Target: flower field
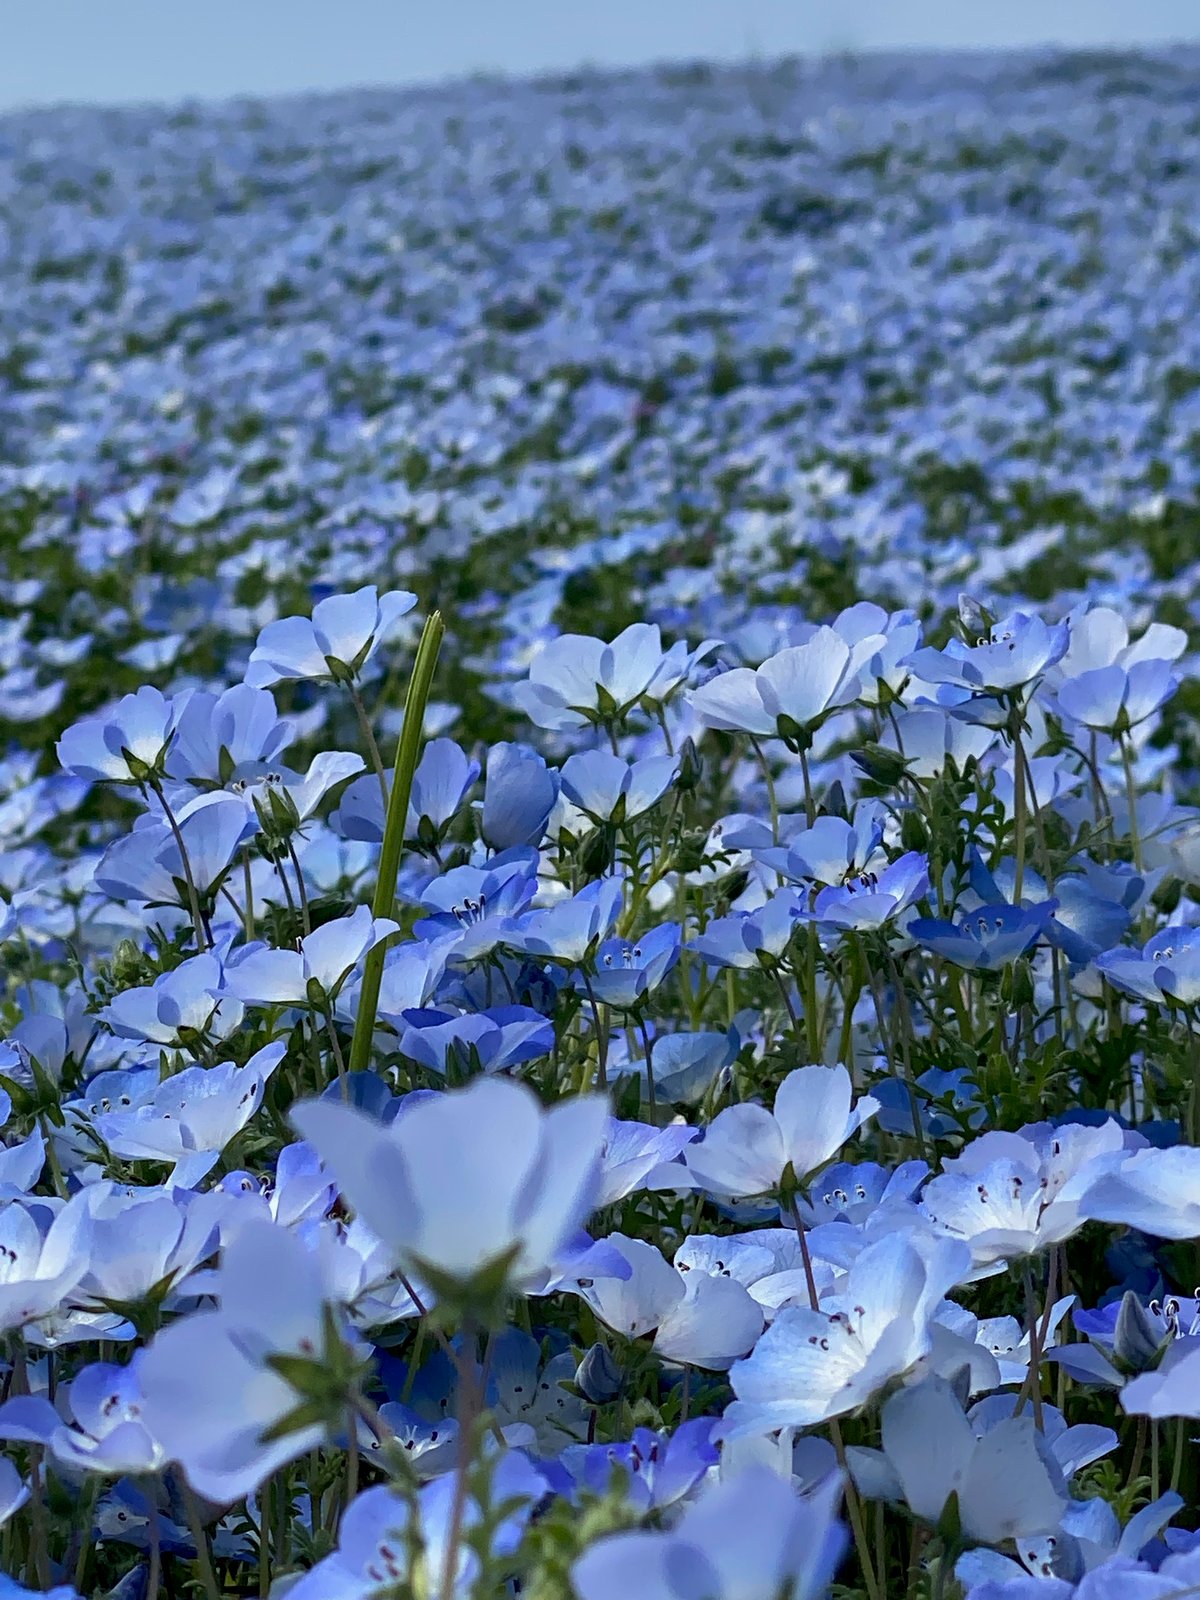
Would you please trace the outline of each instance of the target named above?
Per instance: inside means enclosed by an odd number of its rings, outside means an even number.
[[[1169,53],[858,58],[676,68],[205,106],[28,112],[0,118],[0,1596],[128,1600],[502,1600],[1184,1600],[1200,1584],[1200,784],[1200,50]]]

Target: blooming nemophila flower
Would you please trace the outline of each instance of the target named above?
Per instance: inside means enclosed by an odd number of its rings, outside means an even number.
[[[1138,640],[1131,644],[1126,619],[1119,611],[1105,605],[1096,605],[1072,613],[1069,618],[1069,644],[1054,673],[1055,680],[1068,680],[1115,665],[1127,670],[1142,662],[1175,663],[1187,647],[1187,633],[1182,629],[1158,622],[1151,623]]]
[[[679,924],[667,923],[645,931],[634,940],[613,938],[603,941],[594,953],[594,971],[587,980],[597,1000],[621,1009],[635,1007],[656,988],[674,968],[679,960],[681,932]]]
[[[244,1013],[241,1003],[231,997],[219,999],[223,970],[220,958],[210,951],[192,957],[155,979],[153,984],[122,990],[99,1014],[118,1037],[152,1045],[185,1049],[203,1039],[218,1040],[226,1037],[241,1024]]]
[[[1185,1144],[1172,1147],[1134,1149],[1096,1174],[1083,1202],[1088,1219],[1119,1223],[1161,1239],[1186,1239],[1200,1237],[1200,1149]]]
[[[230,995],[248,1005],[322,1006],[336,996],[341,985],[370,949],[399,930],[397,924],[386,918],[372,918],[369,908],[360,907],[350,915],[324,924],[302,939],[296,951],[260,946],[240,950],[226,963],[218,994]]]
[[[1066,654],[1070,638],[1066,623],[1048,624],[1038,616],[1016,610],[968,643],[952,638],[943,650],[926,647],[916,650],[907,661],[913,673],[928,683],[954,685],[975,693],[1008,694],[1028,687]]]
[[[445,959],[453,966],[466,965],[489,955],[498,945],[511,943],[521,914],[531,903],[537,890],[535,852],[518,851],[485,867],[464,866],[453,868],[423,887],[420,904],[429,914],[415,922],[414,931],[422,941],[441,935],[454,936],[447,945]]]
[[[793,1600],[823,1600],[848,1542],[842,1524],[836,1520],[841,1485],[834,1481],[802,1499],[789,1482],[767,1467],[754,1464],[729,1479],[712,1483],[688,1508],[674,1528],[667,1531],[631,1531],[602,1538],[575,1562],[570,1576],[580,1600],[618,1600],[635,1594],[642,1600],[770,1600],[785,1593]]]
[[[81,1193],[55,1207],[45,1201],[13,1199],[0,1207],[0,1331],[11,1332],[58,1309],[76,1288],[89,1268],[91,1217],[85,1193]]]
[[[512,698],[537,726],[553,730],[579,728],[591,723],[618,724],[638,703],[663,704],[679,688],[695,665],[718,646],[710,640],[691,653],[681,641],[663,653],[660,631],[656,624],[633,623],[608,644],[592,636],[567,634],[550,640],[534,658],[527,682],[512,686]]]
[[[1042,1147],[1017,1135],[985,1135],[972,1142],[961,1155],[925,1186],[919,1209],[940,1230],[969,1244],[975,1266],[983,1269],[998,1261],[1034,1253],[1069,1238],[1090,1218],[1094,1204],[1093,1193],[1103,1174],[1124,1160],[1123,1135],[1118,1123],[1111,1120],[1097,1127],[1075,1125],[1058,1129]]]
[[[315,605],[311,619],[297,616],[280,619],[264,627],[251,654],[245,682],[259,689],[288,680],[352,679],[358,676],[381,644],[390,637],[399,619],[414,608],[417,596],[402,589],[379,594],[375,585],[368,585],[352,593],[331,596]]]
[[[423,1098],[385,1128],[350,1107],[327,1101],[302,1103],[291,1112],[298,1130],[315,1146],[349,1202],[407,1269],[464,1280],[501,1265],[515,1286],[550,1267],[593,1208],[598,1190],[606,1111],[602,1097],[570,1098],[544,1112],[529,1089],[508,1079],[487,1077],[474,1080],[467,1088]]]
[[[1200,925],[1171,925],[1156,932],[1140,950],[1125,946],[1115,946],[1095,956],[1093,964],[1106,980],[1121,992],[1142,1000],[1163,1004],[1169,995],[1188,1007],[1200,1000]]]
[[[930,885],[928,860],[921,852],[908,852],[876,872],[872,871],[820,890],[812,900],[811,915],[817,921],[835,928],[867,931],[878,928],[899,917],[929,892]]]
[[[448,827],[463,805],[481,770],[478,762],[468,758],[459,745],[449,738],[436,738],[426,743],[414,773],[405,835],[425,846],[440,844]]]
[[[933,953],[969,971],[997,971],[1021,957],[1044,935],[1057,908],[1057,900],[1049,899],[1031,907],[1018,907],[1007,904],[985,905],[962,915],[958,922],[937,918],[912,918],[907,925],[907,934]]]
[[[101,1180],[84,1188],[85,1203],[91,1219],[88,1269],[71,1296],[82,1306],[129,1311],[148,1299],[159,1300],[217,1250],[219,1226],[227,1209],[221,1196],[194,1193],[184,1188],[135,1188]]]
[[[779,737],[807,744],[816,728],[834,712],[856,700],[861,692],[860,671],[886,642],[884,635],[869,635],[850,645],[832,627],[818,627],[805,643],[784,650],[769,658],[757,670],[734,668],[693,691],[690,697],[693,709],[704,726],[765,737]]]
[[[711,1438],[714,1425],[712,1418],[692,1418],[681,1423],[673,1432],[657,1432],[645,1427],[635,1428],[630,1439],[612,1443],[568,1447],[561,1452],[561,1464],[570,1479],[568,1492],[574,1499],[583,1491],[603,1495],[611,1484],[614,1465],[623,1468],[628,1477],[627,1493],[630,1504],[639,1511],[669,1511],[691,1495],[722,1458]]]
[[[143,1399],[139,1379],[141,1352],[135,1352],[128,1366],[97,1363],[83,1367],[70,1383],[67,1399],[70,1418],[69,1425],[49,1401],[39,1396],[21,1396],[0,1407],[0,1437],[38,1442],[46,1446],[57,1463],[75,1472],[113,1475],[156,1473],[165,1465],[164,1452],[143,1421]]]
[[[854,1104],[850,1076],[844,1066],[809,1065],[791,1072],[776,1091],[773,1113],[752,1102],[724,1108],[705,1130],[702,1138],[685,1147],[684,1162],[697,1183],[714,1194],[743,1197],[775,1191],[789,1166],[799,1182],[825,1164],[878,1109],[871,1096],[862,1096]]]
[[[727,1408],[720,1428],[724,1437],[817,1425],[864,1405],[885,1384],[909,1370],[926,1355],[932,1344],[931,1321],[939,1301],[970,1272],[970,1255],[961,1243],[893,1232],[862,1248],[833,1292],[822,1296],[818,1309],[793,1304],[776,1316],[748,1358],[732,1365],[730,1379],[736,1398]]]
[[[589,959],[616,924],[623,902],[622,880],[611,876],[595,880],[572,896],[544,910],[532,910],[518,918],[506,941],[510,947],[530,955],[579,965]]]
[[[600,1189],[596,1201],[597,1209],[612,1204],[641,1187],[669,1186],[676,1177],[683,1186],[689,1179],[678,1158],[684,1147],[697,1137],[697,1130],[679,1120],[662,1127],[610,1117],[606,1122],[601,1154],[602,1168]]]
[[[606,1242],[619,1250],[631,1269],[629,1278],[607,1277],[581,1282],[578,1291],[602,1321],[629,1340],[654,1332],[654,1349],[666,1360],[713,1370],[723,1370],[751,1349],[762,1330],[764,1315],[742,1284],[731,1278],[700,1272],[682,1273],[647,1242],[613,1233]]]
[[[809,917],[809,896],[796,889],[782,889],[773,894],[756,910],[736,912],[710,921],[700,935],[689,941],[687,948],[702,956],[710,965],[751,970],[777,963],[791,944],[798,923]]]
[[[218,694],[202,689],[184,697],[166,763],[167,774],[171,779],[197,785],[225,787],[237,769],[253,763],[274,764],[293,737],[292,725],[279,715],[270,692],[241,683]]]
[[[561,793],[595,823],[632,821],[653,807],[670,788],[678,773],[679,761],[673,756],[651,757],[638,761],[628,762],[601,749],[574,754],[564,764],[560,773]]]
[[[887,855],[883,848],[884,817],[880,808],[864,803],[856,809],[853,821],[831,815],[819,816],[812,825],[790,834],[785,844],[755,849],[753,853],[766,866],[790,882],[812,890],[820,886],[840,886],[869,879],[887,865]]]
[[[412,1010],[406,1014],[406,1026],[400,1038],[400,1052],[442,1076],[447,1074],[448,1060],[467,1068],[474,1062],[484,1071],[497,1073],[549,1054],[554,1047],[555,1031],[552,1022],[529,1007],[516,1005],[490,1008],[482,1012],[455,1015],[436,1010]]]
[[[189,907],[183,851],[193,882],[201,896],[211,895],[224,878],[237,849],[253,835],[257,826],[241,797],[217,791],[197,796],[175,815],[183,850],[171,826],[147,818],[128,835],[111,845],[95,868],[95,885],[116,900],[143,900],[150,904]]]
[[[926,781],[939,779],[948,771],[951,761],[961,774],[970,761],[980,762],[1000,737],[997,730],[982,723],[966,721],[938,707],[918,705],[897,710],[894,723],[890,721],[882,731],[881,742],[884,748],[894,752],[903,759],[905,769],[912,777]]]
[[[1030,1415],[1014,1416],[1009,1400],[1005,1419],[978,1436],[949,1383],[932,1376],[891,1396],[882,1408],[882,1451],[852,1447],[846,1452],[855,1484],[867,1498],[904,1502],[917,1518],[936,1529],[951,1495],[956,1497],[960,1527],[968,1539],[988,1545],[1055,1530],[1067,1505],[1064,1475]]]
[[[122,698],[110,711],[83,719],[67,729],[56,745],[60,762],[67,771],[84,778],[122,783],[144,784],[148,778],[160,776],[181,709],[180,702],[163,696],[157,689],[147,686]]]
[[[1057,706],[1067,717],[1091,730],[1120,735],[1139,725],[1166,703],[1177,691],[1180,681],[1172,672],[1170,662],[1142,659],[1128,667],[1115,664],[1080,673],[1065,680],[1058,689]]]
[[[172,1182],[185,1187],[196,1184],[211,1170],[230,1141],[244,1128],[261,1106],[266,1083],[285,1055],[285,1042],[276,1041],[261,1048],[242,1066],[226,1062],[210,1068],[193,1066],[160,1082],[147,1102],[128,1108],[118,1108],[91,1117],[92,1126],[109,1150],[127,1160],[173,1161]]]
[[[546,1493],[548,1481],[519,1450],[499,1451],[490,1471],[490,1507],[482,1508],[472,1494],[456,1512],[455,1474],[447,1474],[423,1486],[411,1500],[399,1496],[390,1485],[379,1484],[360,1493],[347,1507],[340,1523],[337,1548],[293,1584],[295,1600],[356,1600],[406,1580],[410,1572],[410,1533],[422,1549],[424,1570],[440,1585],[450,1554],[452,1522],[472,1536],[455,1544],[457,1563],[451,1572],[453,1600],[467,1600],[479,1576],[476,1530],[488,1508],[504,1506],[508,1512],[490,1532],[489,1551],[500,1560],[512,1555],[533,1509]]]
[[[348,1366],[351,1353],[339,1340],[331,1348],[330,1335],[337,1329],[326,1314],[324,1288],[316,1259],[294,1235],[273,1224],[254,1221],[238,1231],[225,1248],[211,1287],[217,1307],[190,1312],[162,1329],[145,1349],[141,1365],[144,1424],[196,1491],[215,1502],[228,1503],[256,1490],[275,1469],[316,1446],[325,1436],[325,1421],[308,1419],[300,1392],[283,1376],[273,1358],[297,1358],[314,1365],[323,1362],[331,1383],[336,1379],[335,1362]]]

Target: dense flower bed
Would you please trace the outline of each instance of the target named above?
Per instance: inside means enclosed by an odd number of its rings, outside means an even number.
[[[0,717],[0,919],[5,975],[0,1046],[0,1595],[233,1596],[715,1600],[1183,1596],[1200,1588],[1200,1252],[1200,612],[1199,54],[903,60],[666,71],[204,108],[32,114],[0,120]]]

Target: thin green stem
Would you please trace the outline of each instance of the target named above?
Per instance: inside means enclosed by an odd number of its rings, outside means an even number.
[[[196,1565],[199,1578],[207,1600],[220,1600],[220,1590],[212,1562],[207,1533],[203,1525],[195,1493],[184,1479],[180,1479],[180,1490],[188,1526],[196,1549]]]
[[[1125,783],[1128,818],[1129,837],[1134,866],[1141,873],[1144,865],[1142,847],[1137,816],[1137,790],[1131,746],[1127,737],[1122,736],[1120,744]]]
[[[440,612],[434,611],[427,620],[419,644],[406,698],[403,726],[387,811],[383,841],[372,910],[375,918],[390,916],[394,908],[396,886],[413,777],[418,757],[423,721],[444,630]],[[366,958],[349,1063],[351,1073],[367,1069],[378,1004],[386,948],[382,942],[373,947]]]
[[[385,813],[388,809],[389,799],[386,773],[368,712],[356,685],[351,681],[347,685],[358,723],[368,750],[372,767],[377,776]]]

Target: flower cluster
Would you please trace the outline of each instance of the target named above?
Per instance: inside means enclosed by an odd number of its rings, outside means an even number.
[[[1019,1600],[1185,1595],[1200,1585],[1200,1256],[1200,737],[1197,733],[1196,335],[1194,59],[1161,57],[784,65],[728,76],[702,68],[280,106],[18,117],[0,154],[5,190],[36,198],[14,223],[0,415],[17,465],[0,469],[0,705],[14,740],[0,764],[0,1584],[6,1594],[446,1600],[818,1600],[829,1594]]]

